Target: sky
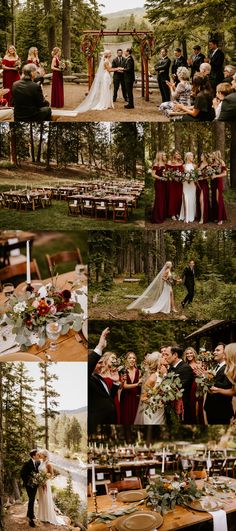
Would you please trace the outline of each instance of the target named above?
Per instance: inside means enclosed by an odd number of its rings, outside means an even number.
[[[49,371],[58,375],[59,379],[55,381],[54,388],[60,393],[60,397],[58,398],[60,410],[72,410],[87,406],[87,364],[80,362],[59,362],[52,365]],[[31,362],[29,363],[24,363],[29,373],[35,380],[34,387],[38,387],[42,384],[39,378],[40,374],[40,371],[38,363]],[[39,395],[41,398],[41,393],[37,393],[35,397],[35,402],[36,406],[35,411],[37,415],[39,411],[37,404],[39,400]]]
[[[129,0],[127,3],[127,0],[119,0],[119,3],[115,0],[102,0],[100,6],[102,3],[105,7],[101,7],[101,12],[104,13],[111,13],[127,9],[131,9],[141,7],[145,6],[144,5],[144,0]]]

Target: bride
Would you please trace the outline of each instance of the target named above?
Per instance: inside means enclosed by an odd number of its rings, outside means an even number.
[[[49,461],[49,453],[46,449],[39,452],[39,458],[41,462],[38,468],[39,472],[43,472],[47,473],[48,479],[45,485],[38,487],[38,519],[43,522],[47,522],[58,526],[67,525],[64,517],[56,514],[55,508],[52,495],[51,486],[51,480],[53,477],[53,473],[54,473],[52,464]]]
[[[163,374],[167,372],[166,366],[163,363],[164,360],[161,353],[157,352],[153,352],[152,354],[148,354],[146,358],[146,369],[149,373],[147,377],[144,381],[142,385],[140,402],[138,408],[134,424],[138,425],[157,424],[155,425],[165,424],[165,413],[164,406],[158,407],[155,411],[148,414],[145,408],[145,401],[147,394],[148,388],[158,388],[158,385],[161,383]]]
[[[158,274],[140,297],[130,304],[127,308],[129,310],[134,309],[138,309],[142,311],[142,313],[147,314],[163,313],[167,314],[172,311],[177,313],[175,306],[173,289],[172,287],[173,281],[173,277],[171,272],[172,266],[172,262],[167,261],[164,266]]]
[[[111,59],[112,55],[110,50],[105,50],[102,55],[102,57],[98,69],[91,87],[89,92],[85,100],[74,110],[78,113],[82,113],[91,110],[103,110],[111,108],[114,108],[113,100],[112,87],[112,72],[117,71],[124,71],[120,67],[112,68],[111,63]]]
[[[184,180],[183,185],[183,192],[181,210],[179,218],[180,221],[191,222],[195,221],[196,213],[196,186],[194,181],[189,181],[186,175],[186,180]],[[184,170],[185,174],[191,173],[195,168],[193,161],[194,160],[192,151],[185,154],[185,159]]]

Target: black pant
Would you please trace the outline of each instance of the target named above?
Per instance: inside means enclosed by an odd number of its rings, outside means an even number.
[[[18,122],[18,121],[27,122],[37,122],[50,121],[51,119],[51,109],[49,106],[45,106],[40,108],[37,113],[34,113],[32,117],[22,115],[15,110],[14,115],[14,120]]]
[[[186,286],[188,292],[182,303],[182,304],[186,305],[184,304],[191,303],[193,301],[194,293],[194,286],[190,286],[188,287]]]
[[[113,79],[114,91],[113,97],[113,101],[116,101],[117,97],[117,94],[120,86],[121,84],[122,93],[124,100],[127,100],[126,89],[125,85],[124,76],[123,77],[122,73],[120,77],[116,77]]]
[[[133,81],[127,80],[125,80],[125,87],[128,101],[128,105],[132,108],[134,107],[133,92]]]
[[[170,90],[167,84],[166,83],[166,79],[163,78],[159,76],[158,79],[158,83],[160,90],[162,98],[162,102],[170,101]]]
[[[35,518],[34,511],[34,504],[37,491],[37,489],[38,488],[34,487],[25,486],[29,500],[28,503],[27,517],[31,520],[32,520]]]

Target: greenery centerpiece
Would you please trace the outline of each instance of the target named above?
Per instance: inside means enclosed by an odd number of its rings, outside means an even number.
[[[184,506],[195,500],[200,499],[203,495],[203,491],[197,488],[196,482],[192,479],[187,478],[182,480],[181,478],[168,479],[160,476],[156,480],[152,480],[146,489],[148,493],[147,505],[155,506],[155,509],[163,515],[169,511],[174,509],[176,505]]]
[[[62,290],[58,289],[55,283],[52,282],[32,292],[26,291],[19,295],[15,293],[7,302],[7,308],[1,324],[1,330],[3,339],[7,340],[7,333],[9,333],[9,326],[11,327],[11,331],[15,336],[15,342],[19,345],[21,350],[28,350],[33,344],[37,344],[41,347],[46,343],[46,325],[51,321],[59,321],[61,326],[61,335],[67,334],[70,328],[77,332],[81,330],[82,325],[83,311],[80,304],[73,300],[72,292],[68,289]],[[4,327],[6,331],[4,336]]]

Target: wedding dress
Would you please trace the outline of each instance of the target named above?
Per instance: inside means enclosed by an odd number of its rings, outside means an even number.
[[[39,487],[37,492],[38,496],[38,519],[43,522],[47,522],[59,526],[66,525],[66,523],[63,516],[57,515],[55,511],[55,508],[52,495],[51,486],[51,481],[52,480],[48,479],[44,487]],[[47,472],[47,466],[46,462],[42,462],[39,467],[39,472]]]
[[[151,412],[147,413],[145,409],[145,401],[140,401],[134,423],[136,425],[161,425],[165,424],[165,413],[164,406],[162,407],[157,408],[155,412]],[[156,375],[156,379],[155,383],[153,387],[154,389],[158,387],[162,380],[162,379],[157,372]],[[143,393],[145,393],[145,389],[147,389],[146,384],[142,385],[141,398]]]
[[[128,310],[135,309],[139,309],[145,314],[165,313],[166,314],[170,313],[171,309],[170,296],[172,288],[171,284],[172,282],[172,276],[170,271],[166,280],[163,279],[163,275],[166,269],[166,263],[162,269],[141,296],[133,302],[127,307]]]
[[[194,222],[196,215],[196,186],[193,181],[189,182],[187,180],[183,182],[183,196],[180,215],[179,220],[187,222]],[[184,166],[184,171],[187,172],[194,170],[194,166],[193,163],[186,163]]]
[[[78,113],[83,113],[92,110],[105,110],[110,108],[114,108],[113,100],[112,83],[112,74],[107,68],[107,67],[111,68],[111,64],[107,58],[106,59],[102,56],[98,69],[91,87],[89,92],[87,96],[83,102],[74,110]]]

